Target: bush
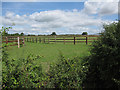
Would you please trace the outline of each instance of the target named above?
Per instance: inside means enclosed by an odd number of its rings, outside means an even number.
[[[88,33],[87,32],[83,32],[82,35],[88,35]]]
[[[87,59],[89,65],[89,69],[87,73],[86,80],[84,82],[84,86],[90,88],[90,87],[95,88],[104,88],[102,87],[109,88],[116,88],[120,87],[120,76],[119,78],[120,72],[120,60],[119,62],[120,58],[120,22],[116,23],[113,23],[109,25],[104,25],[104,29],[105,29],[103,33],[101,33],[101,37],[96,41],[93,44],[93,48],[91,50],[91,54]]]
[[[15,59],[9,60],[8,61],[8,56],[6,52],[5,53],[5,49],[3,52],[2,65],[3,69],[2,67],[2,87],[5,88],[39,88],[41,86],[40,82],[43,74],[42,73],[42,69],[40,64],[37,65],[34,61],[38,59],[39,58],[41,57],[39,56],[37,56],[35,57],[31,55],[29,56],[25,59],[13,60]]]
[[[48,73],[47,86],[45,87],[50,88],[82,88],[82,82],[86,75],[85,72],[87,71],[87,67],[83,66],[83,64],[81,60],[79,60],[81,59],[77,57],[73,59],[65,59],[61,54],[61,57],[59,61],[57,61],[59,62],[55,64],[51,64],[50,69]]]
[[[56,32],[52,32],[51,36],[52,35],[57,35]]]

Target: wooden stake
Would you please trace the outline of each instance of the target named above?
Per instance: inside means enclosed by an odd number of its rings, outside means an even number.
[[[27,41],[28,43],[28,39],[27,37]]]
[[[55,37],[55,44],[56,42],[56,35]]]
[[[88,43],[87,40],[88,42],[88,37],[86,35],[86,46]]]
[[[74,38],[74,46],[75,44],[75,36]]]
[[[45,37],[44,39],[44,44],[45,42]]]
[[[64,38],[64,45],[65,43],[65,36]]]
[[[36,39],[36,44],[37,42],[37,37]]]
[[[41,43],[41,38],[39,36],[39,43]]]
[[[31,41],[31,36],[30,38],[30,43]]]
[[[34,38],[32,38],[33,40],[33,44],[34,42]]]
[[[49,36],[48,38],[48,45],[49,43]]]
[[[25,38],[23,38],[23,46],[25,46]]]
[[[20,41],[18,36],[18,48],[20,48]]]

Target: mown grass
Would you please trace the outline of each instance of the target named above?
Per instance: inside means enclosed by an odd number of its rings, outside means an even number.
[[[49,44],[37,43],[25,42],[25,46],[20,48],[17,48],[17,46],[11,46],[7,47],[8,55],[9,55],[9,59],[16,59],[16,60],[20,58],[27,58],[27,56],[31,54],[32,55],[40,55],[41,57],[40,59],[35,62],[37,63],[41,63],[42,65],[43,71],[47,71],[49,69],[49,65],[50,63],[54,63],[57,62],[60,55],[61,54],[63,54],[65,58],[73,58],[78,56],[81,57],[91,54],[89,52],[90,46],[85,44],[86,43],[76,44],[76,45],[68,43],[64,45],[63,43],[58,43],[54,44],[56,43],[52,44],[53,43]]]

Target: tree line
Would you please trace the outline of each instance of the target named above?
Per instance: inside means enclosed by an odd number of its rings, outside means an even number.
[[[3,37],[4,36],[24,36],[25,34],[23,32],[19,34],[20,33],[9,34],[8,31],[13,28],[11,27],[2,27],[2,29],[0,31]],[[82,35],[88,35],[88,33],[86,32],[81,33],[83,34],[79,34]],[[57,35],[56,32],[53,32],[49,35]],[[36,36],[33,34],[29,34],[26,36]],[[79,35],[77,34],[64,34],[67,35]],[[37,35],[40,36],[42,35]]]

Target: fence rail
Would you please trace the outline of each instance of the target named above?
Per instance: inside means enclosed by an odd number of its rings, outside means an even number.
[[[16,37],[10,36],[6,37],[8,36],[4,37],[6,36],[2,37],[2,43],[6,43],[7,44],[11,43],[12,44],[7,46],[18,46],[19,49],[21,44],[22,45],[24,46],[25,42],[25,41],[24,37],[18,37],[20,36]]]
[[[70,37],[64,36],[41,36],[43,37],[37,36],[26,36],[25,39],[26,42],[40,43],[48,43],[52,42],[56,43],[60,42],[58,43],[65,43],[63,44],[69,43],[73,43],[75,45],[77,43],[87,43],[85,44],[92,43],[95,39],[96,41],[99,36],[98,35],[92,36],[94,35],[90,36],[88,35],[86,36],[70,36],[72,37],[68,36]]]

